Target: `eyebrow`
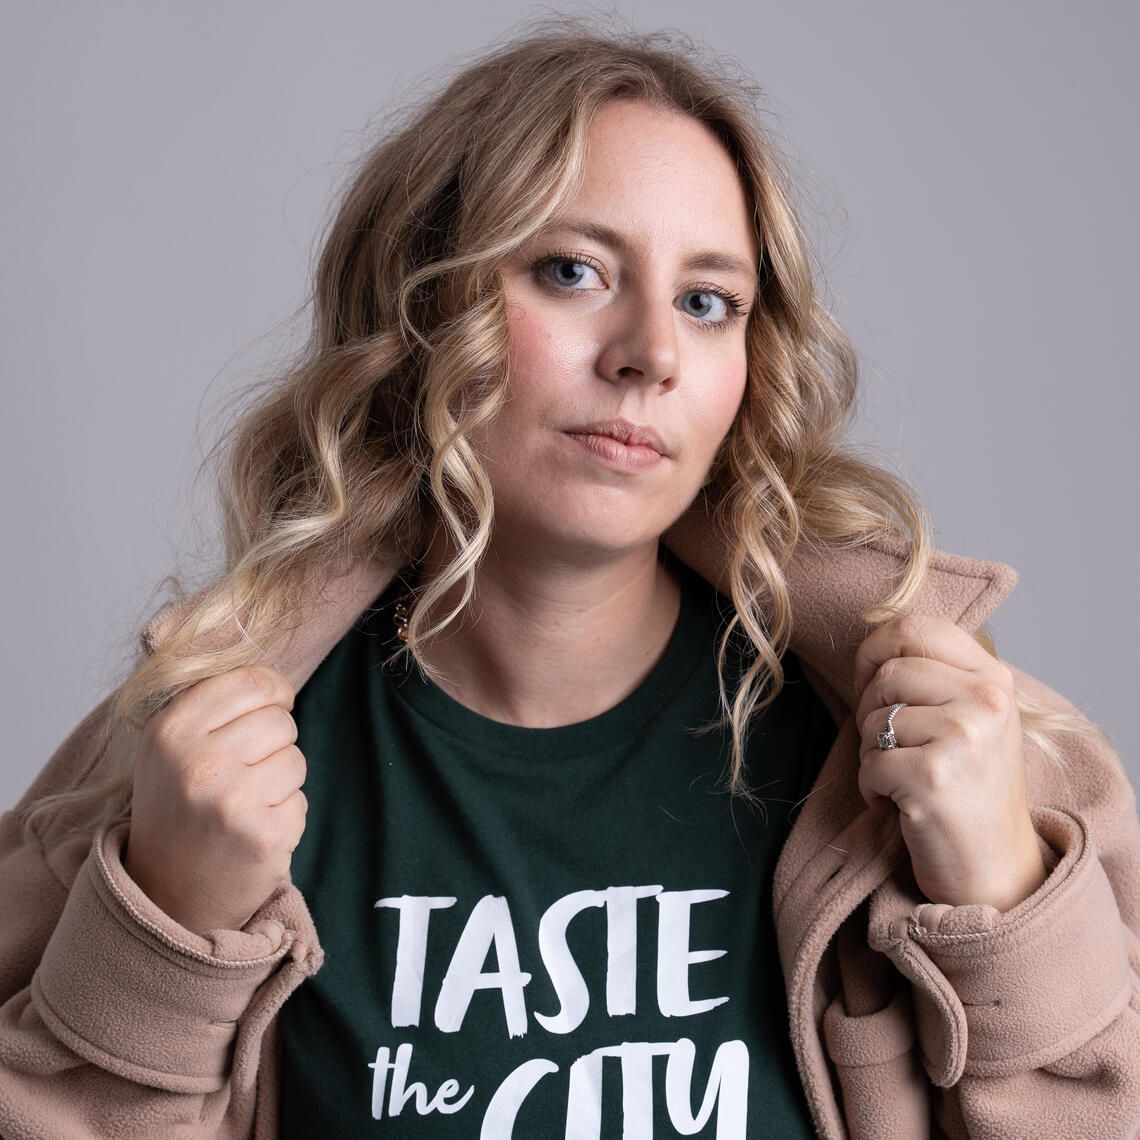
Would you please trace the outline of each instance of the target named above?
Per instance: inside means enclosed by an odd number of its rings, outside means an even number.
[[[602,224],[563,217],[552,220],[540,229],[538,236],[559,230],[567,230],[625,253],[631,252],[631,245],[620,232]],[[687,271],[700,270],[732,272],[754,280],[758,277],[757,267],[740,257],[722,251],[712,250],[695,251],[685,259],[682,268]]]

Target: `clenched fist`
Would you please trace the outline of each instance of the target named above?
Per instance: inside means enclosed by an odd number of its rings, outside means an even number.
[[[161,910],[192,932],[241,928],[288,875],[292,853],[303,835],[307,802],[300,789],[305,777],[305,759],[296,745],[297,730],[291,714],[294,693],[284,675],[266,666],[242,666],[202,681],[180,694],[148,722],[143,731],[134,775],[132,811],[124,865],[127,873]]]
[[[930,615],[911,615],[892,620],[874,631],[860,646],[855,661],[855,687],[861,698],[856,714],[862,737],[859,789],[873,810],[896,810],[918,886],[930,901],[955,905],[985,903],[1005,912],[1026,898],[1042,884],[1047,876],[1029,811],[1020,719],[1011,671],[954,623]],[[888,708],[899,701],[906,704],[892,719],[898,745],[886,751],[879,746],[877,734],[885,728]]]

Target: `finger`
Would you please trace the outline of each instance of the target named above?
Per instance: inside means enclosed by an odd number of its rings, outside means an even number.
[[[861,744],[860,754],[861,758],[876,750],[896,752],[907,748],[920,747],[946,734],[950,727],[951,721],[944,706],[912,706],[908,705],[897,712],[892,719],[892,728],[897,742],[896,749],[880,749],[877,741],[878,733],[886,731],[886,720],[889,706],[872,709],[859,723]]]
[[[903,808],[914,800],[924,781],[923,747],[899,747],[890,751],[871,750],[861,763],[858,774],[858,786],[860,794],[869,806],[881,809],[887,801]]]
[[[297,725],[289,712],[277,704],[271,704],[244,714],[210,733],[208,737],[208,754],[215,757],[235,758],[247,765],[255,765],[280,749],[296,742],[298,735]]]
[[[933,659],[961,669],[973,671],[984,669],[995,660],[967,631],[946,620],[932,615],[909,614],[892,620],[877,628],[865,639],[856,652],[854,677],[855,691],[860,697],[876,672],[886,661],[900,657]]]
[[[286,678],[277,670],[264,666],[242,666],[206,679],[193,686],[177,697],[164,714],[206,734],[214,731],[254,710],[271,705],[278,705],[288,710],[293,707],[293,690]]]
[[[302,791],[296,790],[285,800],[271,808],[271,817],[278,832],[282,837],[284,845],[291,855],[299,844],[305,830],[308,805],[307,799]]]
[[[277,752],[250,768],[246,777],[251,783],[250,795],[258,805],[277,807],[299,792],[306,778],[306,764],[303,754],[294,744]]]
[[[227,834],[245,844],[247,854],[260,862],[274,861],[284,870],[304,831],[307,803],[303,792],[296,788],[281,797],[275,805],[266,803],[263,788],[251,789],[246,788],[242,795],[229,798],[226,803],[223,824]]]
[[[940,661],[928,658],[898,657],[889,660],[881,665],[865,688],[855,713],[857,723],[862,724],[876,709],[885,709],[898,701],[915,706],[938,706],[960,697],[974,680],[974,675]]]

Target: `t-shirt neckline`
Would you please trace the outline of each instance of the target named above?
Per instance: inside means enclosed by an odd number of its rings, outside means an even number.
[[[686,568],[680,567],[681,603],[676,624],[662,656],[641,684],[619,703],[593,718],[563,726],[544,728],[525,727],[497,721],[472,711],[425,676],[416,664],[405,657],[400,665],[382,664],[395,646],[378,637],[372,652],[372,667],[383,670],[384,678],[406,705],[452,736],[481,751],[505,753],[554,760],[570,759],[616,748],[644,729],[651,719],[665,709],[713,645],[719,625],[716,591]],[[373,615],[380,621],[391,621],[391,600]]]

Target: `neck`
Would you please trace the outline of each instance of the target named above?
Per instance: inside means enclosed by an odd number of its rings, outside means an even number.
[[[437,684],[462,705],[492,720],[526,727],[547,728],[576,723],[600,715],[631,694],[642,683],[663,655],[677,620],[680,603],[680,584],[658,559],[656,545],[586,565],[507,554],[492,545],[478,570],[474,600],[464,615],[422,648]],[[429,574],[441,564],[446,553],[433,544],[425,563]]]

